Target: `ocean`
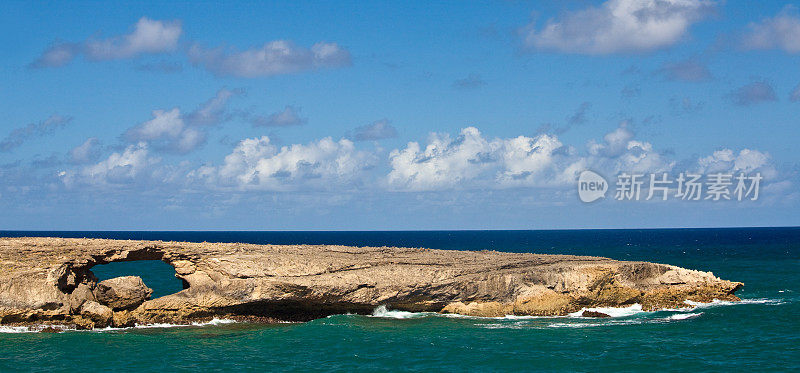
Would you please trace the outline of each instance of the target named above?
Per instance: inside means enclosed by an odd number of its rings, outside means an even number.
[[[366,246],[399,246],[462,250],[485,250],[602,256],[622,260],[644,260],[712,272],[721,278],[746,283],[738,293],[742,303],[717,302],[688,309],[648,312],[633,307],[603,311],[615,316],[609,319],[588,319],[576,317],[523,317],[483,318],[404,312],[378,307],[372,315],[337,315],[305,323],[266,325],[217,320],[189,326],[155,325],[95,331],[68,331],[56,334],[30,333],[18,328],[0,327],[0,372],[15,371],[239,371],[274,370],[325,371],[653,371],[800,371],[800,228],[733,228],[709,229],[499,231],[281,232],[90,232],[0,231],[0,236],[38,236],[286,244],[336,244]],[[181,290],[170,266],[160,262],[127,262],[92,268],[101,279],[131,274],[140,275],[157,296]]]

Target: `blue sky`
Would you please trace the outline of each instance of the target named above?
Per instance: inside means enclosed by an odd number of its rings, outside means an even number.
[[[617,0],[604,2],[575,1],[404,2],[289,2],[266,4],[247,2],[54,2],[50,3],[6,2],[0,18],[1,94],[0,164],[0,229],[346,229],[505,229],[776,226],[800,225],[797,146],[800,102],[800,5],[785,1]],[[674,178],[681,172],[764,174],[758,201],[616,201],[612,194],[590,205],[577,200],[576,177],[584,169],[595,170],[613,183],[620,172],[665,173]]]

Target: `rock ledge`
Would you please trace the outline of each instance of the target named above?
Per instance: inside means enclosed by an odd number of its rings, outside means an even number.
[[[717,278],[711,273],[646,262],[626,262],[597,257],[477,251],[458,251],[387,247],[353,247],[330,245],[258,245],[231,243],[196,243],[122,240],[46,238],[0,238],[0,324],[34,325],[49,324],[75,325],[84,328],[119,326],[160,322],[181,323],[213,317],[248,318],[259,320],[304,321],[339,313],[368,313],[383,304],[397,310],[442,312],[479,316],[532,315],[564,315],[593,307],[623,307],[639,302],[645,310],[685,307],[684,301],[709,302],[714,299],[738,301],[734,294],[743,284]],[[94,265],[130,260],[161,260],[173,266],[186,289],[177,293],[149,300],[150,290],[140,280],[114,279],[112,286],[98,282],[91,269]],[[104,286],[114,290],[115,297],[109,298]]]

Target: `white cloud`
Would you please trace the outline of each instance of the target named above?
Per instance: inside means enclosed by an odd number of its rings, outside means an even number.
[[[28,66],[34,68],[57,67],[63,66],[71,62],[77,54],[81,52],[82,47],[80,44],[65,42],[52,44],[44,53]]]
[[[713,152],[710,156],[698,158],[697,167],[698,172],[709,174],[707,173],[725,172],[732,173],[743,172],[748,174],[756,172],[761,172],[764,177],[770,179],[777,175],[777,171],[771,163],[771,158],[769,154],[757,150],[747,149],[742,149],[737,153],[731,149],[727,148]]]
[[[452,140],[448,134],[431,134],[428,144],[423,150],[417,142],[409,142],[404,150],[393,150],[390,154],[390,161],[392,169],[388,176],[388,181],[391,186],[398,189],[419,190],[431,190],[452,188],[464,182],[477,178],[481,173],[490,168],[496,161],[492,158],[500,144],[484,139],[478,129],[473,127],[462,129],[459,136]]]
[[[570,185],[582,170],[591,169],[612,175],[622,171],[635,172],[662,172],[671,171],[675,164],[656,151],[650,143],[634,139],[634,133],[623,123],[620,127],[607,134],[602,142],[590,142],[585,154],[581,155],[575,148],[563,144],[555,135],[543,134],[533,137],[521,136],[505,139],[485,139],[475,127],[464,128],[458,137],[453,139],[446,134],[432,134],[427,146],[423,149],[417,142],[411,142],[402,150],[395,149],[390,154],[391,171],[386,178],[391,189],[418,191],[452,189],[521,187],[562,186]]]
[[[143,16],[137,22],[130,33],[105,39],[90,39],[80,43],[66,42],[55,43],[29,66],[36,68],[55,67],[64,66],[70,62],[78,55],[82,53],[91,60],[109,60],[131,58],[146,54],[155,54],[171,52],[176,49],[182,32],[182,27],[180,21],[165,21],[153,20]]]
[[[629,172],[666,172],[671,170],[676,162],[667,160],[661,153],[655,151],[651,143],[634,139],[634,134],[625,121],[618,128],[604,136],[604,142],[598,143],[593,141],[589,143],[588,151],[590,156],[587,160],[587,166],[613,174],[624,171]]]
[[[106,60],[130,58],[143,54],[154,54],[170,52],[176,49],[182,32],[181,21],[164,22],[143,17],[138,20],[131,33],[108,39],[90,39],[85,42],[85,53],[90,59],[101,60]]]
[[[502,170],[498,171],[496,179],[501,184],[509,186],[532,186],[561,185],[574,181],[575,171],[580,172],[581,161],[572,156],[575,150],[563,146],[556,136],[544,134],[534,137],[521,136],[503,140],[499,153],[499,159],[502,164]]]
[[[742,45],[745,49],[757,50],[770,49],[780,49],[790,53],[796,53],[800,52],[800,17],[796,6],[790,5],[786,5],[774,18],[767,18],[757,23],[751,23],[741,41]]]
[[[134,145],[130,145],[121,152],[115,152],[105,159],[95,164],[82,167],[78,170],[62,171],[60,174],[62,181],[67,187],[79,184],[98,185],[100,186],[110,184],[129,184],[141,177],[146,177],[152,171],[152,167],[161,161],[160,159],[149,156],[147,144],[142,142]]]
[[[207,135],[206,131],[203,127],[215,125],[226,120],[231,116],[227,109],[227,104],[231,97],[237,95],[240,91],[233,91],[222,89],[217,92],[215,96],[201,105],[194,111],[186,115],[182,115],[180,108],[174,108],[170,110],[154,110],[152,114],[153,118],[128,129],[122,137],[132,143],[147,142],[153,145],[157,150],[161,150],[180,153],[188,153],[205,144]]]
[[[715,6],[715,2],[702,0],[610,0],[597,7],[591,7],[569,12],[559,19],[550,19],[538,30],[534,22],[523,29],[523,43],[526,48],[592,55],[650,51],[670,46],[681,40],[687,33],[690,26],[705,17]]]
[[[372,166],[374,160],[369,154],[356,150],[352,141],[345,139],[334,141],[330,137],[306,144],[295,144],[288,146],[278,147],[272,144],[268,135],[258,138],[251,138],[243,140],[235,147],[232,153],[225,157],[223,164],[219,166],[204,166],[190,173],[189,178],[204,180],[213,187],[230,187],[243,190],[290,190],[303,187],[324,189],[334,186],[341,186],[355,182],[364,170]]]
[[[74,163],[86,163],[94,160],[99,154],[99,148],[98,150],[99,141],[96,137],[92,137],[87,139],[84,143],[72,149],[69,153],[70,161]]]
[[[124,133],[124,138],[131,142],[150,142],[155,143],[158,148],[169,151],[175,151],[181,153],[189,152],[197,148],[205,142],[205,132],[201,132],[194,128],[187,127],[182,116],[179,108],[174,108],[168,111],[162,110],[154,110],[152,113],[153,119],[142,123],[131,128]]]
[[[242,94],[243,90],[239,89],[233,90],[223,89],[218,90],[215,96],[199,106],[196,110],[188,114],[185,119],[190,125],[216,125],[231,118],[227,110],[227,105],[231,98]]]
[[[184,123],[178,108],[174,108],[168,111],[160,110],[152,111],[153,119],[142,123],[130,129],[126,132],[125,137],[134,142],[143,141],[149,141],[167,138],[173,138],[178,137],[184,128]]]
[[[279,40],[266,43],[262,47],[239,51],[231,49],[227,50],[222,48],[206,49],[198,45],[192,46],[188,53],[191,63],[204,67],[213,73],[220,76],[259,77],[286,74],[322,68],[332,68],[350,65],[351,61],[350,53],[335,43],[316,43],[310,48],[305,48],[294,45],[291,41]]]

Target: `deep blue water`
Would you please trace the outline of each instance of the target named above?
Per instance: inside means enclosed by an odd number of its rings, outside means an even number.
[[[40,371],[94,370],[155,371],[167,365],[174,370],[248,371],[270,369],[316,370],[441,370],[650,371],[800,370],[800,228],[750,228],[730,229],[504,231],[325,232],[0,232],[0,236],[48,236],[287,244],[292,243],[405,246],[470,250],[491,249],[503,251],[593,255],[625,260],[646,260],[713,272],[719,277],[746,283],[738,293],[746,302],[734,305],[717,305],[686,311],[643,312],[602,321],[571,318],[490,319],[455,318],[424,314],[382,313],[380,317],[341,315],[302,324],[271,325],[233,324],[162,328],[145,328],[98,332],[69,332],[57,334],[0,333],[0,372],[17,369]],[[93,268],[100,279],[126,274],[140,275],[160,295],[181,289],[170,266],[155,262],[129,262]]]

